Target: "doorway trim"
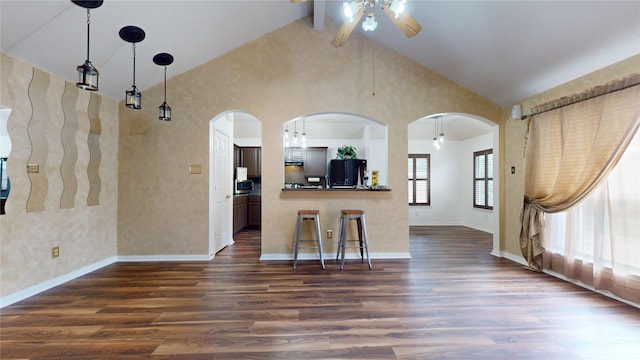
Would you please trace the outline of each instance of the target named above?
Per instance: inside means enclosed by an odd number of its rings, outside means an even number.
[[[216,212],[216,194],[215,190],[216,186],[215,165],[215,140],[216,130],[228,136],[230,140],[228,146],[227,153],[233,155],[233,111],[226,111],[216,116],[210,120],[209,124],[209,184],[208,188],[209,194],[209,206],[208,226],[209,226],[207,247],[209,260],[213,259],[218,251],[233,243],[232,229],[233,193],[233,188],[232,175],[227,178],[227,187],[229,190],[231,198],[227,207],[228,217],[228,222],[227,227],[229,230],[228,237],[222,240],[222,246],[219,250],[215,248],[216,228],[215,220],[217,215]],[[233,174],[232,169],[233,160],[231,160],[226,163],[228,174]]]

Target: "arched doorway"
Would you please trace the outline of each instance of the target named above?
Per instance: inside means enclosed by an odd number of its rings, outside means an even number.
[[[229,110],[218,115],[210,120],[209,149],[209,257],[213,258],[218,251],[233,243],[234,226],[233,203],[236,192],[234,181],[236,176],[235,169],[237,164],[234,160],[234,145],[240,143],[243,147],[249,144],[259,147],[261,146],[261,123],[257,118],[246,112],[239,110]],[[255,179],[259,184],[259,179]]]
[[[455,113],[442,113],[426,116],[408,124],[408,154],[429,154],[429,189],[430,193],[429,204],[424,206],[409,206],[409,224],[415,226],[442,225],[462,225],[494,234],[492,253],[499,253],[500,228],[499,223],[499,126],[491,121],[471,114]],[[491,169],[492,193],[492,209],[474,207],[474,153],[490,149],[495,160]]]

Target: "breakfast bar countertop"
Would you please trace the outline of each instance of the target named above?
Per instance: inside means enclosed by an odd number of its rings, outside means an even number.
[[[328,188],[326,188],[319,186],[302,186],[297,188],[293,188],[283,187],[281,191],[294,192],[322,192],[345,191],[352,191],[365,192],[378,191],[389,192],[392,190],[385,186],[379,186],[375,188],[369,187],[340,186],[336,186]]]

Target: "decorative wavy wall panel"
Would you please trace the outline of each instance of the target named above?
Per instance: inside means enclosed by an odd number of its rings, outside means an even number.
[[[39,168],[38,173],[28,173],[31,184],[31,191],[27,201],[27,211],[45,211],[45,201],[48,190],[48,181],[45,170],[48,153],[48,144],[46,135],[48,115],[48,108],[46,98],[47,92],[50,82],[50,75],[34,68],[32,81],[29,86],[29,98],[31,102],[32,114],[28,127],[28,132],[31,145],[31,156],[29,157],[28,164],[37,164]]]
[[[65,82],[65,88],[62,100],[62,107],[64,114],[64,125],[61,134],[61,139],[64,152],[62,162],[60,166],[60,173],[62,177],[63,188],[60,200],[60,208],[71,208],[75,207],[75,197],[77,192],[78,182],[75,172],[75,167],[78,157],[78,148],[75,141],[75,138],[78,131],[78,118],[75,107],[78,97],[78,88],[69,82]]]
[[[117,237],[118,101],[102,96],[99,105],[100,128],[99,132],[100,206],[87,206],[86,202],[90,191],[88,171],[90,159],[88,140],[90,131],[89,108],[91,93],[76,88],[74,83],[49,73],[49,81],[44,81],[39,70],[34,81],[34,67],[0,52],[0,104],[13,109],[7,125],[12,142],[8,171],[13,186],[6,205],[7,213],[0,218],[0,300],[23,296],[59,280],[109,262],[117,255]],[[39,175],[47,179],[45,211],[27,211],[27,205],[32,186],[26,165],[31,161],[41,161]],[[72,169],[77,182],[73,208],[61,208],[62,195],[68,196],[68,169]],[[47,147],[46,160],[33,160],[43,144]],[[51,259],[50,250],[52,246],[60,246],[61,256],[57,259]],[[68,127],[71,116],[76,118],[77,128],[73,137]],[[77,149],[77,160],[70,159],[69,146]],[[76,93],[76,100],[69,98],[70,93],[65,94],[65,89]],[[36,140],[36,134],[40,134],[40,140]],[[98,115],[94,109],[91,114]]]
[[[101,180],[99,172],[101,159],[100,138],[102,131],[102,127],[100,117],[100,110],[102,102],[102,98],[94,93],[91,93],[88,109],[88,114],[90,127],[88,137],[89,157],[90,155],[89,163],[87,167],[87,172],[89,180],[89,193],[87,197],[87,205],[90,206],[98,205],[101,188]]]

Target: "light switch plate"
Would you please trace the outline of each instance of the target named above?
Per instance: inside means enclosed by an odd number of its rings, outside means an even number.
[[[189,170],[191,175],[192,174],[201,174],[201,165],[190,165]]]
[[[27,164],[27,172],[30,173],[39,173],[39,164]]]

